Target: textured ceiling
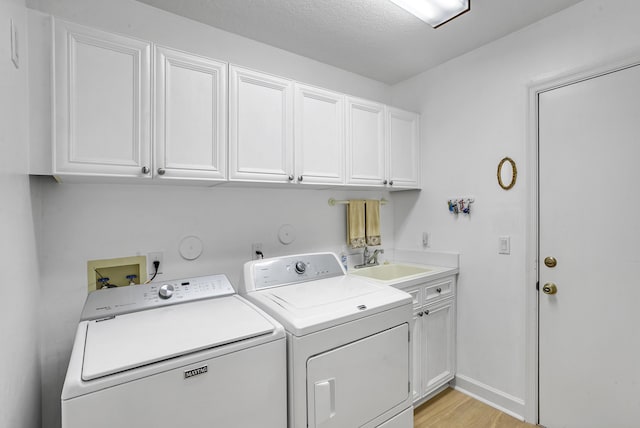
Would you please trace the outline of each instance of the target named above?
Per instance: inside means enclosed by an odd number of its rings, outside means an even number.
[[[434,29],[388,0],[137,0],[161,9],[304,56],[389,84],[393,84],[506,35],[574,4],[582,0],[471,0],[471,11],[438,28]]]

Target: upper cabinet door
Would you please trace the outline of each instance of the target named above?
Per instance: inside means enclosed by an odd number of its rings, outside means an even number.
[[[55,82],[54,86],[55,108],[55,135],[53,165],[54,174],[100,175],[130,177],[151,177],[147,172],[150,167],[150,43],[59,21],[55,21]]]
[[[346,101],[347,111],[347,122],[346,126],[347,136],[347,184],[359,184],[373,186],[382,186],[386,185],[385,178],[385,124],[384,105],[370,101],[348,97]]]
[[[230,66],[229,129],[229,179],[241,181],[285,182],[294,180],[293,161],[293,83],[289,80],[235,66]]]
[[[390,106],[387,110],[388,148],[387,156],[388,174],[389,185],[395,188],[420,188],[420,156],[419,125],[419,115],[394,108]]]
[[[328,184],[344,184],[345,156],[344,121],[344,95],[314,87],[296,83],[295,88],[295,160],[296,180],[301,183]]]
[[[155,150],[155,177],[163,179],[183,179],[226,180],[226,148],[227,126],[226,118],[227,84],[227,64],[202,57],[163,47],[156,47],[155,54],[156,69]]]

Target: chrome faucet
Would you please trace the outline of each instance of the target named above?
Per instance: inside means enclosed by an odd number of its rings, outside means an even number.
[[[372,254],[366,246],[363,253],[363,263],[359,265],[354,266],[355,269],[360,268],[379,265],[378,258],[379,254],[384,253],[384,249],[375,249]]]

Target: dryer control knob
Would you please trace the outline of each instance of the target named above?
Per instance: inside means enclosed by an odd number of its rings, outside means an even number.
[[[160,287],[159,292],[159,297],[163,299],[167,299],[171,298],[174,292],[174,286],[170,284],[165,284]]]
[[[295,265],[295,270],[298,274],[302,274],[305,272],[306,268],[306,266],[304,262],[298,261]]]

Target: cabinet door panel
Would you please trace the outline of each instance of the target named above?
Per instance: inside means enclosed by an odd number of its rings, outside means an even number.
[[[352,184],[363,184],[375,186],[382,186],[385,179],[385,155],[384,106],[370,101],[347,98],[347,134],[348,160],[347,183]]]
[[[156,166],[165,170],[166,174],[158,177],[163,179],[176,178],[184,178],[226,180],[226,64],[197,56],[158,46],[156,50]]]
[[[295,118],[295,160],[296,176],[303,178],[302,183],[319,183],[340,184],[344,183],[344,159],[345,153],[344,130],[344,96],[340,94],[296,83]]]
[[[412,350],[412,396],[414,402],[422,397],[422,358],[421,351],[423,347],[422,341],[423,341],[423,316],[417,314],[422,312],[415,311],[412,320],[411,332]]]
[[[141,167],[150,165],[150,43],[140,41],[56,20],[55,25],[55,140],[54,173],[129,176],[142,176]]]
[[[230,125],[229,134],[230,156],[230,180],[278,181],[288,181],[288,177],[293,174],[293,110],[292,81],[232,66],[230,70]]]
[[[424,361],[423,382],[424,394],[427,394],[434,390],[453,378],[455,367],[455,351],[454,316],[453,301],[449,301],[441,304],[427,307],[424,318],[424,342],[423,355]]]
[[[419,187],[420,170],[419,129],[419,115],[390,107],[388,110],[388,167],[389,171],[388,175],[393,187],[400,187],[415,188]]]

